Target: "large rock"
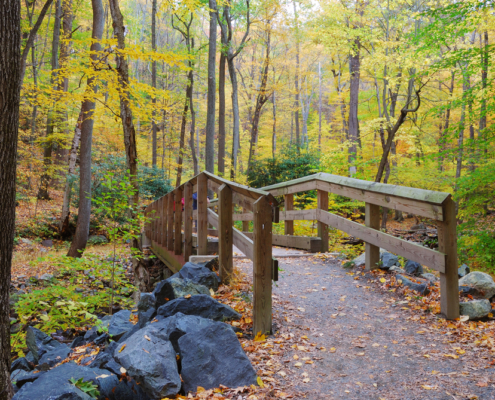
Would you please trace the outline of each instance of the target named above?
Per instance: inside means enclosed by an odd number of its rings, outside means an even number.
[[[169,301],[189,295],[195,295],[199,294],[210,295],[209,289],[203,285],[199,285],[189,280],[174,276],[158,283],[153,293],[156,298],[156,308],[157,308]]]
[[[32,370],[34,366],[28,361],[26,357],[22,357],[13,361],[11,365],[11,372],[17,370],[23,370],[28,372]]]
[[[151,308],[145,311],[138,311],[138,324],[139,328],[143,328],[147,323],[151,321],[156,314],[156,310],[155,308]]]
[[[242,348],[234,332],[224,324],[217,324],[205,328],[201,330],[183,335],[178,342],[182,364],[181,375],[185,392],[196,391],[198,386],[208,389],[215,388],[221,385],[232,387],[248,386],[256,383],[256,374],[250,362]]]
[[[221,325],[225,325],[231,329],[232,327],[221,322],[215,321],[197,316],[193,315],[186,315],[180,312],[172,316],[162,319],[150,325],[151,329],[163,331],[168,337],[177,353],[179,353],[178,341],[184,334],[193,334],[211,326]]]
[[[194,315],[217,321],[240,320],[242,316],[230,307],[219,302],[208,295],[196,295],[189,298],[184,298],[184,297],[173,300],[163,305],[158,309],[157,314],[163,317],[170,317],[180,312],[186,315]]]
[[[14,385],[14,381],[17,387],[20,388],[25,384],[29,382],[33,382],[43,375],[46,372],[40,371],[29,371],[29,372],[22,370],[16,370],[11,373],[11,381]]]
[[[91,397],[80,390],[68,380],[72,378],[78,379],[82,377],[85,382],[91,381],[100,388],[107,383],[103,381],[110,378],[114,383],[114,387],[118,382],[117,377],[108,371],[95,368],[93,369],[77,365],[74,363],[66,363],[47,372],[30,384],[25,384],[14,396],[12,400],[91,400]]]
[[[397,280],[401,280],[403,285],[406,286],[422,295],[428,295],[430,291],[427,284],[425,283],[417,283],[412,281],[406,277],[403,276],[397,273],[396,278]]]
[[[154,329],[151,325],[133,334],[120,348],[115,349],[114,357],[141,386],[145,392],[151,397],[160,399],[169,396],[174,396],[181,390],[181,381],[178,370],[175,351],[167,336],[164,332]]]
[[[127,332],[134,328],[134,324],[129,320],[131,316],[131,311],[127,310],[121,310],[112,316],[108,329],[108,333],[112,336],[114,340],[118,340]]]
[[[388,252],[385,252],[380,254],[380,262],[381,260],[380,268],[386,270],[395,265],[396,266],[400,266],[400,264],[397,256]]]
[[[39,359],[38,364],[41,365],[47,364],[50,368],[54,366],[67,358],[71,350],[69,347],[63,344],[63,345],[56,348],[43,354],[43,356]]]
[[[153,293],[141,293],[139,302],[138,303],[137,307],[138,311],[140,311],[144,312],[150,309],[151,308],[155,308],[156,303],[156,299]]]
[[[409,274],[415,276],[419,276],[424,273],[423,269],[423,266],[420,264],[414,261],[410,260],[408,260],[405,264],[404,268],[407,274]]]
[[[181,269],[179,272],[180,277],[183,279],[188,279],[197,284],[205,286],[216,291],[219,285],[219,279],[216,273],[213,272],[209,269],[207,267],[187,262]]]
[[[485,299],[481,300],[475,300],[467,302],[460,302],[460,314],[469,316],[469,319],[472,320],[480,319],[486,317],[491,311],[491,305],[489,300]]]
[[[429,282],[433,284],[439,281],[440,279],[435,275],[431,273],[424,273],[420,275],[420,277],[425,279],[429,281]]]
[[[482,297],[485,299],[489,299],[495,295],[495,283],[492,277],[484,272],[475,271],[468,274],[459,280],[459,285],[466,286],[470,286],[478,290],[483,292]]]
[[[26,344],[29,349],[32,353],[35,362],[38,363],[39,359],[46,353],[59,348],[63,348],[67,347],[66,345],[61,343],[47,335],[38,329],[32,327],[28,327],[26,334]]]

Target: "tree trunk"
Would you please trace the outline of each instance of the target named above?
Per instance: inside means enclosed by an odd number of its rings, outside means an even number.
[[[195,146],[196,119],[196,113],[194,107],[193,95],[191,96],[190,101],[191,122],[190,129],[190,143],[189,141],[193,161],[193,165],[194,175],[199,175],[199,168],[198,159]],[[191,72],[191,86],[193,89],[193,74]],[[194,93],[192,88],[190,93]]]
[[[0,143],[0,226],[2,234],[0,236],[0,400],[10,400],[14,394],[10,379],[11,356],[10,333],[10,311],[9,298],[11,279],[11,266],[15,231],[16,175],[19,114],[21,76],[21,54],[20,50],[21,40],[20,1],[0,0]]]
[[[295,85],[295,98],[294,102],[295,112],[295,124],[296,144],[296,148],[298,153],[300,152],[300,148],[301,144],[300,137],[299,111],[299,96],[300,98],[299,90],[300,68],[300,42],[298,24],[298,16],[296,4],[296,1],[293,1],[294,13],[296,28],[295,32],[296,36],[296,62]]]
[[[233,120],[233,136],[232,155],[231,168],[230,179],[234,182],[237,169],[237,162],[239,153],[240,143],[240,116],[238,96],[238,88],[237,75],[235,70],[234,61],[233,59],[228,59],[227,61],[232,88],[232,98]]]
[[[94,98],[98,89],[95,76],[90,76],[87,81],[87,86],[84,100],[81,109],[82,118],[81,129],[80,160],[80,179],[78,216],[75,234],[69,250],[67,256],[72,257],[81,257],[87,243],[89,232],[91,209],[91,160],[92,138],[94,121],[93,117],[95,108],[95,103]],[[104,12],[102,0],[92,0],[93,16],[93,28],[90,60],[95,68],[102,48],[100,42],[102,40],[104,29]]]
[[[227,44],[222,41],[222,48],[220,56],[219,65],[219,86],[218,90],[219,100],[219,107],[218,114],[219,118],[218,125],[218,172],[219,176],[223,176],[225,172],[225,144],[226,140],[225,117],[225,81],[226,56],[224,53],[225,49],[223,47]]]
[[[360,73],[360,43],[359,39],[355,39],[354,43],[354,47],[349,57],[350,73],[350,88],[349,111],[349,117],[348,128],[350,144],[348,150],[349,176],[352,177],[356,174],[357,170],[356,164],[357,156],[357,145],[359,137],[359,126],[358,115],[359,95]]]
[[[451,80],[449,88],[449,98],[448,105],[446,110],[445,119],[445,124],[443,129],[442,136],[440,136],[440,151],[439,164],[439,168],[441,172],[444,170],[443,162],[445,157],[444,154],[446,150],[446,139],[449,132],[448,131],[450,123],[451,108],[452,104],[451,98],[454,90],[455,80],[455,72],[453,69],[451,72]]]
[[[270,28],[268,31],[266,53],[264,64],[262,72],[260,88],[257,97],[256,104],[253,117],[251,133],[250,148],[248,163],[248,173],[250,169],[254,160],[255,149],[255,145],[257,142],[258,135],[259,121],[261,116],[261,112],[264,105],[268,99],[266,92],[266,88],[268,77],[268,73],[270,62],[270,54],[271,32]]]
[[[276,131],[277,133],[276,127],[277,129],[276,122],[277,122],[276,117],[276,98],[275,91],[274,89],[272,96],[272,106],[273,118],[272,139],[272,156],[275,160],[276,154],[276,148],[277,136]],[[273,67],[274,72],[275,72],[275,68]]]
[[[139,188],[137,178],[138,171],[137,166],[137,157],[136,136],[131,107],[130,106],[129,71],[126,54],[118,52],[116,57],[118,77],[118,88],[120,100],[120,115],[123,125],[124,141],[126,156],[126,166],[130,173],[130,182],[136,192],[131,200],[131,207],[137,205],[139,200]],[[117,48],[120,52],[125,49],[125,29],[123,17],[120,10],[119,0],[109,0],[110,9],[113,22],[114,34],[117,39]]]
[[[43,154],[43,173],[40,179],[40,183],[37,198],[41,200],[48,200],[50,199],[48,190],[51,179],[51,173],[53,140],[53,135],[55,119],[55,110],[57,103],[57,96],[56,94],[51,109],[48,113],[47,120],[46,135]],[[59,60],[58,56],[60,39],[61,19],[62,10],[61,7],[61,0],[57,0],[56,5],[54,26],[53,31],[51,66],[51,85],[54,91],[58,91],[58,86],[57,82],[58,78]]]
[[[214,173],[214,150],[215,128],[215,117],[216,95],[216,47],[217,25],[217,7],[216,0],[209,0],[210,15],[209,28],[208,68],[208,86],[207,109],[206,135],[205,142],[205,170],[211,173]]]
[[[152,162],[152,166],[156,168],[157,162],[157,130],[158,132],[156,121],[156,97],[157,96],[153,95],[152,100]],[[152,50],[156,52],[157,48],[156,33],[156,24],[157,4],[157,0],[152,0],[152,24],[151,29],[152,39]],[[152,86],[155,90],[157,86],[157,66],[156,61],[152,61]]]
[[[318,144],[320,151],[321,149],[321,140],[322,120],[322,79],[321,66],[321,62],[319,62],[318,65],[318,71],[319,91],[318,107],[319,125]]]
[[[80,142],[81,136],[81,127],[84,116],[82,110],[81,110],[75,130],[71,149],[69,155],[69,164],[64,193],[61,218],[59,225],[59,231],[63,237],[67,229],[69,224],[70,208],[70,196],[72,184],[71,180],[74,173],[77,159],[77,154]]]
[[[192,90],[193,88],[191,83],[192,79],[193,70],[190,70],[188,74],[189,81],[186,90],[186,96],[182,115],[180,137],[180,146],[178,160],[178,165],[176,183],[175,187],[179,187],[181,185],[181,181],[183,166],[183,158],[185,143],[185,134],[186,130],[188,109],[191,102],[192,96]]]
[[[479,131],[478,135],[479,139],[483,138],[485,140],[480,140],[480,143],[485,143],[484,152],[486,156],[488,149],[486,145],[487,136],[487,132],[485,132],[487,125],[487,105],[486,98],[487,94],[485,92],[487,88],[488,75],[489,61],[489,40],[488,31],[484,30],[483,35],[480,35],[482,63],[481,79],[483,92],[481,100],[480,113],[479,127]]]
[[[28,54],[34,43],[35,38],[38,31],[42,23],[44,18],[50,7],[53,1],[54,0],[47,0],[41,10],[37,20],[35,24],[32,28],[30,32],[21,56],[20,75],[20,81],[22,85],[25,74],[26,65]]]

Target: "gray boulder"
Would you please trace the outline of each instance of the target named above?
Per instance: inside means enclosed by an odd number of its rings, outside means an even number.
[[[486,317],[491,311],[491,305],[489,299],[485,299],[481,300],[475,300],[467,302],[460,302],[460,314],[469,316],[469,319],[472,320],[480,319]]]
[[[75,348],[83,345],[86,344],[86,341],[83,336],[77,336],[72,342],[70,345],[70,348],[74,349]]]
[[[60,362],[66,359],[71,351],[69,347],[64,344],[54,349],[43,354],[43,355],[38,362],[40,366],[46,364],[50,367],[54,366]]]
[[[25,384],[29,382],[33,382],[43,375],[46,372],[40,371],[32,371],[16,370],[11,373],[11,382],[16,384],[15,385],[19,388],[20,388]]]
[[[475,271],[468,274],[459,280],[459,285],[470,286],[484,293],[482,296],[485,299],[489,299],[495,295],[495,283],[492,277],[484,272]]]
[[[249,360],[241,346],[234,332],[224,324],[215,324],[201,330],[183,335],[178,341],[182,365],[181,374],[183,381],[183,387],[186,393],[197,390],[198,386],[208,389],[215,388],[221,385],[232,387],[248,386],[256,383],[256,374]]]
[[[156,299],[153,293],[141,293],[139,302],[138,303],[137,307],[138,311],[146,311],[151,308],[155,308],[156,303]]]
[[[430,291],[427,284],[423,283],[416,283],[405,277],[403,275],[397,274],[396,277],[397,280],[401,280],[403,285],[406,286],[422,295],[428,295]]]
[[[400,266],[400,264],[397,256],[392,254],[388,252],[385,252],[380,254],[380,258],[381,262],[380,268],[386,270],[395,265],[396,266]]]
[[[186,298],[182,297],[171,301],[163,305],[158,309],[157,314],[163,317],[170,317],[180,312],[186,315],[194,315],[217,321],[235,320],[239,320],[242,316],[230,307],[218,302],[210,296],[201,294]]]
[[[435,275],[431,273],[424,273],[420,275],[420,276],[425,279],[432,283],[435,283],[439,281],[439,278]]]
[[[189,295],[195,295],[199,294],[210,295],[209,289],[203,285],[199,285],[189,280],[180,278],[176,276],[174,276],[158,283],[153,293],[156,298],[156,308],[157,308],[169,301]]]
[[[155,308],[151,308],[145,311],[139,311],[138,314],[138,324],[139,328],[143,328],[146,324],[152,320],[152,319],[156,314],[156,310]]]
[[[389,271],[398,273],[403,274],[407,272],[402,268],[394,265],[395,266],[390,267],[389,270]]]
[[[12,400],[91,400],[91,397],[80,390],[68,380],[72,378],[78,379],[82,377],[85,382],[91,381],[100,388],[105,379],[113,379],[115,385],[118,381],[115,376],[108,371],[95,368],[93,369],[81,366],[71,362],[59,366],[43,374],[31,384],[25,384],[14,396]]]
[[[466,264],[462,264],[458,269],[458,277],[461,278],[465,276],[471,272],[470,269],[470,267]]]
[[[217,290],[219,285],[219,278],[216,273],[213,272],[209,269],[207,267],[187,262],[181,269],[179,272],[180,277],[183,279],[188,279],[197,284],[205,286],[210,289]]]
[[[54,275],[47,273],[44,274],[39,277],[40,282],[41,281],[44,281],[49,282],[53,280],[54,279]]]
[[[108,329],[108,334],[112,335],[113,339],[118,341],[125,333],[131,330],[135,325],[129,320],[131,316],[131,311],[127,310],[121,310],[113,315],[110,321]]]
[[[33,369],[33,365],[28,361],[26,357],[22,357],[13,361],[11,365],[11,372],[12,372],[16,370],[23,370],[28,372],[32,370]]]
[[[26,333],[26,344],[29,349],[32,353],[33,358],[36,364],[39,360],[39,359],[46,353],[59,348],[63,348],[67,347],[66,345],[61,343],[47,335],[38,329],[32,327],[28,327]]]
[[[407,273],[414,276],[419,276],[424,273],[423,269],[423,266],[420,264],[414,261],[410,260],[408,260],[405,265],[404,268],[406,272]]]
[[[115,350],[114,356],[117,362],[123,366],[127,371],[128,375],[132,376],[141,386],[146,394],[153,398],[162,398],[175,395],[181,390],[181,380],[178,371],[176,359],[176,354],[170,341],[165,333],[159,330],[155,330],[151,325],[131,335],[123,345]],[[121,348],[125,343],[125,348]]]

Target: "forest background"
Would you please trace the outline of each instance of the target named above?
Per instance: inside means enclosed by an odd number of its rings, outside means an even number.
[[[80,156],[78,152],[82,123],[87,117],[80,104],[89,99],[94,102],[91,188],[97,195],[108,172],[123,176],[129,168],[122,132],[122,98],[128,99],[135,131],[141,200],[156,198],[205,169],[232,180],[258,187],[320,171],[339,175],[452,193],[457,203],[459,226],[459,256],[482,269],[493,269],[495,258],[495,235],[492,218],[495,190],[494,136],[491,122],[494,111],[492,58],[495,23],[491,1],[420,0],[218,1],[121,0],[120,7],[123,17],[125,50],[117,39],[111,1],[103,0],[102,40],[94,40],[92,2],[80,0],[24,0],[22,9],[23,57],[18,163],[17,200],[28,209],[28,217],[18,229],[16,237],[48,234],[53,221],[37,211],[39,204],[55,197],[62,212],[55,235],[69,233],[77,218]],[[361,205],[336,197],[330,202],[335,211],[352,213]],[[126,60],[129,68],[129,85],[122,84],[119,58]],[[304,198],[299,203],[303,207],[315,199]],[[311,234],[311,230],[302,226],[300,233]]]

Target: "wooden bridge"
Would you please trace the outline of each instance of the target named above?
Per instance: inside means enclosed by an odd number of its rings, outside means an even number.
[[[297,247],[312,243],[308,238],[294,236],[293,220],[313,220],[318,222],[319,251],[328,252],[328,225],[364,240],[366,255],[366,270],[378,268],[380,247],[440,272],[441,312],[448,319],[459,318],[459,305],[455,206],[450,194],[426,190],[372,182],[321,173],[258,189],[234,183],[207,172],[203,172],[149,205],[145,213],[153,219],[145,228],[145,233],[151,244],[151,251],[176,273],[192,255],[205,255],[218,253],[221,281],[228,284],[233,272],[233,246],[239,248],[253,263],[253,332],[272,332],[272,280],[278,280],[278,263],[272,256],[272,244]],[[411,213],[437,221],[439,252],[393,236],[380,231],[380,206]],[[328,212],[328,193],[333,193],[365,202],[365,225],[360,224]],[[293,194],[317,190],[317,208],[309,210],[294,210]],[[272,235],[272,222],[285,221],[285,235]],[[243,221],[243,232],[233,227],[234,221]],[[216,193],[218,199],[208,202],[208,191]],[[193,193],[197,193],[197,209],[193,209]],[[249,221],[253,221],[253,231],[249,233]],[[194,221],[197,221],[197,230],[193,232]],[[280,211],[282,195],[284,211]],[[217,230],[207,229],[209,224]]]

